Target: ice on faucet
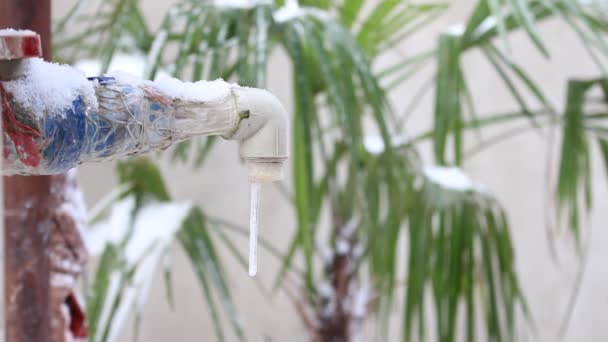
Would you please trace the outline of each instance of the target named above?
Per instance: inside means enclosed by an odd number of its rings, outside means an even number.
[[[249,252],[249,275],[253,277],[257,272],[257,250],[259,227],[259,209],[260,203],[261,183],[257,182],[251,182],[251,194],[250,221]]]

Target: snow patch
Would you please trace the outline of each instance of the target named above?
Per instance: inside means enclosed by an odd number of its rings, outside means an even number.
[[[275,21],[280,22],[285,22],[298,17],[305,15],[304,11],[301,8],[297,0],[287,0],[287,2],[273,14]]]
[[[336,251],[338,255],[346,255],[349,251],[350,247],[350,243],[346,240],[342,238],[338,238],[336,242]]]
[[[429,166],[424,169],[424,174],[426,179],[443,188],[458,191],[475,191],[483,193],[487,193],[486,189],[483,185],[475,183],[469,176],[464,173],[462,169],[454,167]]]
[[[300,7],[297,0],[287,0],[284,6],[283,6],[274,12],[273,15],[274,20],[278,23],[283,23],[291,20],[309,15],[321,20],[327,20],[331,17],[328,12],[315,8],[304,7]]]
[[[465,31],[465,26],[462,24],[458,24],[452,26],[447,29],[446,33],[450,35],[457,36],[461,36]]]
[[[481,22],[475,31],[477,36],[480,36],[493,29],[497,26],[497,19],[493,16],[489,16]]]
[[[84,230],[87,220],[87,211],[83,193],[78,186],[77,179],[77,169],[75,168],[67,172],[67,184],[64,190],[65,201],[60,208],[62,212],[72,217],[77,227],[78,231],[82,234]]]
[[[213,5],[218,8],[229,9],[249,9],[261,5],[267,5],[272,4],[272,0],[214,0]]]
[[[29,30],[19,30],[8,28],[9,29],[4,29],[0,30],[0,37],[13,36],[24,36],[37,35],[37,33],[33,31]]]
[[[30,58],[23,61],[23,77],[9,81],[4,81],[3,85],[8,92],[12,93],[16,101],[26,109],[34,113],[41,114],[45,112],[54,113],[59,113],[71,108],[73,101],[81,96],[87,105],[96,108],[97,102],[93,85],[83,74],[70,66],[57,64],[43,61],[41,58]]]
[[[160,246],[167,246],[172,240],[192,206],[190,202],[155,203],[147,205],[139,210],[131,226],[131,214],[135,205],[134,197],[129,197],[114,204],[107,220],[96,224],[86,231],[85,242],[90,255],[100,255],[108,244],[119,244],[131,233],[124,252],[128,263],[134,264],[152,248],[156,249]]]
[[[370,154],[374,155],[378,155],[384,152],[385,148],[384,140],[381,136],[377,135],[368,135],[363,138],[363,143],[364,147]],[[409,140],[409,138],[400,134],[399,136],[395,136],[391,137],[391,143],[393,147],[397,147],[406,144]]]
[[[109,243],[116,244],[125,242],[124,255],[126,263],[125,268],[128,269],[137,265],[134,275],[130,280],[125,279],[123,274],[119,271],[113,272],[110,276],[110,283],[104,303],[100,320],[100,327],[109,327],[109,335],[108,340],[114,341],[118,339],[130,316],[130,312],[134,309],[141,311],[148,297],[154,273],[162,257],[178,231],[192,206],[189,202],[173,203],[158,203],[148,204],[139,210],[133,221],[130,220],[135,204],[135,197],[129,197],[116,203],[112,207],[108,219],[93,226],[85,235],[85,242],[91,255],[100,255]],[[110,317],[111,309],[120,294],[120,304],[116,309],[114,315]]]
[[[323,282],[317,286],[317,291],[319,295],[322,299],[330,299],[335,296],[335,292],[333,287],[332,287],[330,283],[327,282]]]
[[[367,308],[369,301],[369,290],[367,287],[363,287],[357,291],[354,296],[351,311],[352,316],[359,318],[365,318],[367,314]]]
[[[333,258],[333,252],[329,246],[323,241],[322,242],[320,239],[315,242],[316,248],[320,257],[325,264],[328,264],[332,262]]]
[[[352,256],[354,260],[358,260],[364,255],[365,251],[365,249],[363,245],[361,244],[356,244],[353,249]]]
[[[186,82],[167,76],[160,75],[155,81],[144,80],[131,74],[121,71],[115,71],[108,74],[119,82],[136,86],[152,87],[160,91],[164,94],[174,98],[186,101],[201,102],[208,102],[220,100],[230,95],[231,89],[239,85],[229,83],[221,79],[210,81]]]
[[[205,102],[220,99],[229,96],[231,90],[230,90],[233,85],[221,79],[210,81],[186,82],[170,77],[160,77],[159,79],[153,82],[154,86],[169,96],[187,101],[192,101]]]
[[[76,280],[77,279],[73,276],[68,274],[52,273],[50,283],[51,287],[55,287],[71,289],[75,286]]]

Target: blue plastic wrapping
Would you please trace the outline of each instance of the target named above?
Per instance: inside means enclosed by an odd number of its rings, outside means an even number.
[[[236,127],[238,121],[233,100],[226,98],[211,102],[193,102],[173,98],[144,83],[134,84],[119,81],[111,77],[97,77],[88,79],[94,87],[97,102],[95,107],[81,96],[75,97],[68,109],[49,111],[45,109],[35,110],[23,105],[8,91],[3,91],[2,100],[6,108],[3,118],[4,160],[3,171],[4,175],[17,174],[52,174],[63,173],[85,161],[104,161],[139,153],[165,149],[174,143],[198,135],[226,134]]]

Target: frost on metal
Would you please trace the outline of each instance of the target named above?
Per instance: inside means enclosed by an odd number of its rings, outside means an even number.
[[[172,144],[197,135],[217,135],[229,132],[237,126],[239,119],[232,89],[239,86],[222,81],[182,82],[169,77],[163,77],[155,81],[146,81],[134,76],[117,72],[108,77],[87,78],[79,72],[69,67],[45,62],[39,59],[33,59],[27,62],[22,77],[16,80],[0,82],[3,91],[1,100],[6,110],[3,116],[4,174],[56,174],[65,172],[85,161],[104,161],[167,148]]]

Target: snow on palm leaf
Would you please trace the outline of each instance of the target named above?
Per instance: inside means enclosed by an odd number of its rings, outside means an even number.
[[[450,341],[455,335],[455,311],[470,313],[473,308],[482,319],[467,321],[466,332],[471,338],[473,329],[495,340],[509,340],[513,309],[523,302],[514,271],[512,249],[503,210],[489,192],[480,187],[459,169],[419,169],[419,164],[401,158],[423,140],[434,137],[440,162],[460,164],[461,159],[447,160],[449,155],[461,156],[463,130],[470,128],[460,98],[467,95],[461,80],[468,78],[459,57],[466,51],[478,48],[489,54],[496,70],[506,69],[515,73],[504,82],[508,85],[526,83],[521,89],[539,100],[548,110],[553,112],[537,86],[518,65],[494,49],[494,38],[521,28],[542,51],[535,23],[553,15],[583,26],[582,37],[599,33],[594,16],[588,19],[586,13],[564,10],[571,1],[541,2],[521,1],[488,6],[488,1],[481,1],[464,28],[442,38],[438,49],[415,56],[386,69],[386,74],[400,83],[429,61],[438,56],[441,70],[432,81],[438,86],[437,109],[434,131],[413,137],[408,146],[393,146],[390,115],[383,106],[385,99],[376,74],[370,71],[371,59],[392,46],[446,7],[427,4],[417,6],[407,1],[378,1],[377,7],[361,1],[282,1],[286,6],[256,6],[257,0],[180,1],[169,10],[158,31],[153,34],[143,24],[133,25],[139,15],[137,2],[116,11],[116,21],[102,20],[111,30],[93,28],[86,38],[96,44],[80,44],[74,49],[75,55],[101,55],[103,60],[109,61],[118,36],[130,35],[137,44],[129,48],[148,54],[147,78],[163,68],[175,76],[193,79],[232,77],[247,85],[265,85],[269,57],[274,46],[284,48],[294,70],[295,133],[293,198],[299,223],[280,274],[288,272],[299,252],[303,256],[305,271],[302,280],[307,299],[315,299],[318,265],[314,264],[314,243],[323,229],[317,229],[322,205],[329,204],[332,214],[332,241],[324,245],[335,245],[336,254],[353,249],[356,241],[366,246],[361,263],[370,267],[375,289],[382,300],[391,301],[401,261],[399,251],[402,234],[408,235],[411,249],[407,274],[407,308],[403,315],[408,334],[416,335],[412,322],[420,319],[420,329],[437,328],[437,337]],[[423,317],[430,291],[442,324],[424,326]],[[352,218],[359,220],[351,245],[333,239]],[[361,124],[364,112],[373,111],[374,120],[382,138],[366,138],[367,131]],[[320,4],[329,9],[330,15],[321,18],[308,11],[308,7]],[[348,281],[366,276],[367,267],[358,267],[348,277]],[[318,113],[327,114],[333,121],[327,124]],[[319,289],[318,297],[322,297],[333,292]],[[321,248],[325,261],[333,257]],[[339,269],[328,262],[330,272]],[[455,153],[446,153],[452,144]],[[499,292],[497,284],[507,284]],[[519,99],[519,89],[512,94]],[[524,102],[522,112],[528,113]]]
[[[84,239],[90,253],[94,256],[102,256],[101,265],[97,272],[104,273],[104,277],[96,281],[109,280],[103,293],[95,292],[89,301],[89,311],[92,341],[114,341],[118,339],[133,309],[139,316],[147,299],[152,281],[160,262],[193,206],[188,202],[149,203],[140,208],[133,217],[136,200],[132,195],[115,203],[110,207],[106,217],[92,225],[90,229],[85,231]]]
[[[516,276],[513,250],[506,216],[499,204],[485,187],[475,182],[459,168],[432,166],[423,169],[424,181],[410,217],[409,242],[409,273],[417,272],[416,282],[409,283],[406,295],[405,331],[408,338],[420,338],[423,331],[416,329],[416,319],[426,323],[424,312],[430,307],[425,304],[427,289],[431,291],[435,315],[438,319],[439,339],[449,341],[454,340],[460,328],[456,321],[461,314],[468,322],[478,319],[475,303],[483,302],[486,315],[484,320],[490,339],[512,341],[516,310],[526,311],[526,304]],[[476,331],[466,328],[463,332],[470,338],[475,338]]]
[[[212,3],[215,7],[219,8],[232,9],[249,9],[257,6],[264,5],[268,5],[272,4],[272,0],[213,0]]]

